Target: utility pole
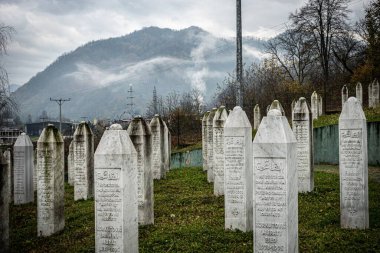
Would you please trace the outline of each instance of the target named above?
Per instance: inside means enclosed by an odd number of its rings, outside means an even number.
[[[129,103],[126,103],[128,104],[126,105],[130,107],[130,114],[133,119],[134,114],[133,110],[134,108],[133,97],[134,99],[133,92],[133,88],[132,84],[129,84],[129,87],[127,100],[129,100]]]
[[[243,73],[242,52],[242,25],[241,4],[241,0],[236,0],[236,30],[237,34],[236,39],[236,47],[237,45],[236,54],[236,77],[237,83],[236,102],[237,106],[243,107],[242,91],[243,85]]]
[[[55,101],[59,106],[59,110],[60,126],[60,131],[62,134],[62,105],[64,102],[71,101],[71,98],[65,99],[60,98],[58,99],[54,99],[50,98],[50,101]]]
[[[156,86],[154,86],[153,95],[153,102],[154,110],[154,114],[158,114],[157,105],[157,97]]]

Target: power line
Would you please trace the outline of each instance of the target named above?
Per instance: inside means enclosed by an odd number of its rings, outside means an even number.
[[[50,98],[50,101],[55,101],[59,106],[59,113],[60,123],[59,128],[60,126],[60,131],[62,134],[62,104],[65,102],[71,101],[71,98],[65,99],[60,98],[58,99],[54,99]]]

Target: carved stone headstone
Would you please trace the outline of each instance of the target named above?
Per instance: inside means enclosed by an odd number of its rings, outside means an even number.
[[[378,80],[375,80],[373,83],[372,88],[373,99],[372,97],[373,104],[374,109],[375,108],[379,106],[379,84]]]
[[[373,82],[370,82],[369,86],[368,87],[368,106],[369,108],[373,108],[373,91],[372,93]]]
[[[252,199],[253,201],[252,192],[252,172],[253,168],[252,163],[252,127],[245,112],[238,106],[236,106],[227,118],[224,129],[224,157],[225,179],[224,193],[225,195],[225,229],[238,230],[246,232],[252,230]]]
[[[271,105],[268,105],[266,108],[266,113],[267,115],[270,109]]]
[[[358,82],[356,86],[356,97],[358,101],[359,101],[362,106],[363,103],[363,97],[362,86],[360,82]]]
[[[171,148],[172,142],[171,133],[169,129],[168,134],[168,145],[169,157],[169,161],[168,165],[169,167],[169,171],[171,168]]]
[[[294,117],[293,113],[295,106],[297,102],[297,101],[298,100],[294,99],[291,104],[291,110],[292,122],[294,120],[293,115]]]
[[[274,100],[271,105],[269,109],[270,110],[275,109],[279,110],[282,114],[284,116],[285,116],[285,112],[282,105],[281,104],[278,100]]]
[[[34,159],[32,160],[34,160],[33,173],[33,187],[34,191],[37,191],[37,148],[35,148],[34,151],[34,157],[33,155]]]
[[[137,153],[137,183],[138,205],[138,214],[139,224],[143,225],[154,224],[154,211],[153,207],[154,203],[153,182],[153,176],[151,164],[152,158],[152,140],[150,128],[146,121],[140,116],[136,116],[132,121],[128,127],[127,131]]]
[[[127,132],[119,124],[115,124],[105,131],[102,137],[95,153],[95,173],[95,252],[129,252],[138,253],[138,221],[137,166],[137,154],[132,142]]]
[[[73,142],[74,178],[74,200],[78,200],[82,199],[86,200],[93,197],[94,193],[94,137],[92,131],[87,123],[83,121],[78,126],[74,134]]]
[[[0,252],[9,252],[9,216],[10,194],[10,190],[9,183],[10,173],[8,164],[6,159],[4,156],[2,151],[0,151]]]
[[[296,104],[293,113],[293,125],[292,129],[297,141],[297,162],[296,162],[298,177],[298,192],[309,192],[313,191],[314,187],[313,164],[313,126],[312,115],[309,109],[309,107],[305,98],[301,97]]]
[[[202,148],[203,166],[203,171],[207,171],[207,136],[208,132],[207,125],[207,118],[210,112],[211,111],[207,111],[204,115],[202,119]]]
[[[260,124],[261,120],[261,115],[260,108],[258,104],[256,104],[254,108],[254,130],[257,130]]]
[[[33,145],[29,137],[23,132],[17,139],[14,145],[13,151],[14,165],[14,204],[16,205],[34,202],[34,187],[33,183],[34,157]]]
[[[345,84],[342,88],[342,92],[341,90],[342,96],[342,109],[343,107],[345,102],[347,101],[348,97],[348,89],[346,85]]]
[[[166,121],[163,121],[164,127],[164,139],[163,137],[164,143],[164,163],[166,173],[168,170],[169,172],[169,163],[170,159],[169,148],[169,130],[165,122]]]
[[[152,119],[150,123],[150,127],[152,136],[152,166],[153,178],[156,179],[161,179],[166,178],[165,160],[164,133],[164,125],[163,121],[157,113]]]
[[[253,142],[253,166],[254,170],[253,181],[253,197],[254,201],[253,210],[254,252],[298,252],[298,193],[297,189],[296,150],[296,140],[288,123],[286,117],[282,116],[280,111],[276,109],[270,111],[267,117],[264,117]]]
[[[11,154],[11,150],[9,147],[8,149],[4,151],[4,157],[6,164],[8,167],[7,171],[8,171],[9,174],[8,179],[8,187],[9,187],[8,191],[9,195],[8,197],[9,199],[9,203],[11,203],[13,202],[13,198],[14,180],[14,176],[12,162]]]
[[[224,126],[228,115],[226,110],[224,106],[220,106],[215,114],[213,121],[213,156],[214,160],[213,164],[214,176],[214,195],[219,196],[224,194]]]
[[[313,120],[318,118],[319,114],[319,97],[316,91],[315,90],[312,94],[311,99],[311,108],[312,118]]]
[[[321,95],[318,95],[318,116],[324,115],[323,114],[323,99]]]
[[[67,173],[68,183],[72,186],[74,186],[75,175],[74,164],[74,141],[71,141],[69,147],[69,153],[67,156]]]
[[[63,229],[65,224],[64,215],[64,146],[63,139],[58,129],[54,127],[54,125],[49,124],[42,132],[37,143],[37,228],[38,236],[49,236]]]
[[[364,229],[369,227],[368,200],[368,163],[367,140],[367,129],[366,118],[359,101],[355,97],[350,97],[345,104],[339,119],[339,161],[340,183],[341,228],[353,228]]]
[[[217,108],[213,108],[207,118],[206,124],[207,130],[207,178],[208,182],[214,182],[214,174],[213,165],[214,161],[213,154],[213,121]]]

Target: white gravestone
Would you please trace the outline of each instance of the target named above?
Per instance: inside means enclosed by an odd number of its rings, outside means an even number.
[[[292,122],[294,120],[293,115],[294,117],[293,113],[295,106],[297,102],[297,101],[298,100],[294,99],[291,104],[291,110]]]
[[[168,170],[169,172],[169,162],[170,158],[169,149],[169,130],[165,122],[166,121],[163,121],[164,127],[164,164],[166,173]]]
[[[367,141],[367,128],[365,116],[359,101],[355,97],[350,97],[345,104],[339,119],[339,161],[340,183],[340,195],[341,225],[342,228],[353,228],[364,229],[369,227],[368,200],[368,164]]]
[[[298,176],[298,192],[309,192],[313,191],[314,187],[313,162],[313,125],[312,116],[309,107],[305,98],[301,97],[298,101],[293,111],[293,124],[292,129],[297,141],[297,159],[296,163]]]
[[[254,130],[257,130],[260,124],[261,120],[261,115],[260,108],[258,104],[256,104],[254,108]]]
[[[33,187],[34,191],[37,191],[37,148],[35,148],[34,151],[34,165],[33,169],[34,167],[33,172]]]
[[[374,109],[375,108],[379,106],[379,84],[378,80],[375,80],[373,83],[372,88],[373,99],[372,97],[373,104]]]
[[[348,98],[348,89],[346,85],[345,84],[342,88],[341,94],[342,96],[342,109],[344,105]]]
[[[356,97],[358,101],[359,101],[362,106],[363,103],[363,97],[362,86],[360,82],[358,82],[356,86]]]
[[[73,142],[74,178],[74,200],[79,200],[83,199],[86,200],[93,197],[94,193],[94,136],[91,129],[87,123],[83,121],[78,126],[74,134]]]
[[[64,146],[63,139],[58,129],[54,127],[54,125],[49,124],[42,132],[37,143],[37,230],[38,236],[49,236],[63,229],[65,224],[64,215]]]
[[[253,181],[253,197],[254,201],[253,210],[253,222],[254,252],[298,252],[298,197],[297,182],[296,157],[297,153],[296,149],[296,140],[288,123],[286,117],[282,116],[280,111],[275,109],[270,111],[267,117],[264,117],[253,142],[253,166],[254,170]]]
[[[225,178],[224,195],[225,193],[225,229],[238,230],[245,232],[252,230],[252,220],[253,210],[252,203],[253,199],[252,194],[252,173],[253,168],[252,163],[252,128],[246,113],[238,106],[236,106],[227,118],[224,129],[224,156]]]
[[[311,99],[311,108],[312,118],[313,120],[318,118],[319,114],[319,97],[316,91],[315,90],[312,94]]]
[[[321,95],[319,95],[318,98],[318,116],[324,115],[323,114],[323,99]]]
[[[213,121],[215,114],[217,110],[216,108],[213,108],[208,116],[206,121],[207,133],[207,180],[209,183],[214,182],[214,173],[213,166],[214,161],[213,154]]]
[[[29,203],[34,201],[34,187],[33,183],[34,157],[33,145],[29,137],[23,132],[17,139],[14,145],[13,151],[14,165],[14,205]]]
[[[161,179],[166,178],[166,174],[164,158],[165,157],[164,144],[164,126],[163,122],[161,118],[157,113],[152,119],[150,123],[150,127],[152,135],[152,166],[153,178],[156,179]]]
[[[202,148],[203,166],[203,171],[207,171],[207,132],[207,118],[210,112],[211,111],[207,111],[204,115],[202,119]]]
[[[152,158],[152,140],[150,128],[149,126],[141,116],[136,116],[132,121],[128,127],[127,131],[137,153],[137,176],[138,210],[138,214],[139,224],[143,225],[154,224],[154,205],[153,180],[153,176],[151,164]]]
[[[169,157],[169,161],[168,165],[169,167],[169,171],[171,168],[171,148],[172,142],[171,133],[169,129],[168,134],[168,143]]]
[[[219,196],[224,194],[224,126],[228,115],[226,110],[224,106],[221,106],[217,111],[214,117],[213,122],[213,156],[214,160],[213,164],[214,178],[214,195]]]
[[[10,194],[10,190],[9,183],[10,173],[8,163],[1,150],[0,151],[0,252],[9,252],[9,216]]]
[[[9,204],[13,202],[13,192],[14,186],[13,188],[14,176],[12,162],[11,154],[11,150],[9,147],[8,149],[4,151],[4,158],[8,167],[7,172],[8,170],[9,175],[8,176],[8,184],[9,190],[8,188],[9,197],[8,195],[9,200]]]
[[[372,93],[373,82],[371,82],[368,87],[368,106],[369,108],[373,108],[373,91]]]
[[[275,109],[279,110],[282,114],[284,116],[285,116],[285,112],[282,105],[281,104],[278,100],[274,100],[271,105],[269,109],[270,110]]]
[[[137,179],[137,154],[132,142],[129,137],[127,131],[123,130],[120,124],[115,124],[105,131],[102,137],[95,153],[95,168],[94,172],[95,178],[95,252],[117,252],[124,253],[129,252],[134,253],[138,253],[138,214]]]
[[[266,108],[266,113],[267,115],[270,109],[271,105],[268,105]]]
[[[71,141],[70,146],[69,144],[68,161],[68,165],[67,163],[68,171],[68,183],[72,186],[74,186],[74,178],[75,180],[74,172],[75,174],[74,167],[74,141]]]

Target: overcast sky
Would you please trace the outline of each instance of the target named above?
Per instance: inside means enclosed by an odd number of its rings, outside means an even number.
[[[38,72],[42,70],[64,52],[68,52],[89,41],[112,37],[121,36],[148,26],[156,26],[177,29],[185,28],[193,25],[198,26],[217,36],[235,36],[235,0],[0,0],[0,23],[13,26],[16,32],[8,49],[8,55],[2,61],[3,66],[7,69],[11,84],[23,84]],[[285,27],[289,14],[304,4],[305,0],[242,0],[243,34],[263,38],[268,38],[282,31]],[[370,0],[352,0],[348,7],[353,11],[350,15],[351,19],[355,21],[363,16],[363,8]]]

